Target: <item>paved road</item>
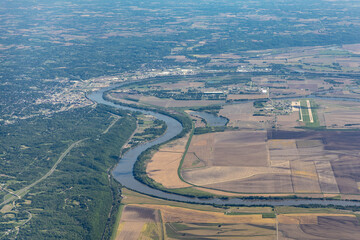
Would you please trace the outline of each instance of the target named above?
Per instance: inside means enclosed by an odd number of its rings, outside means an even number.
[[[44,180],[48,177],[54,172],[57,167],[66,156],[73,148],[77,146],[82,142],[88,139],[89,138],[86,138],[75,142],[68,147],[60,156],[56,162],[50,170],[44,175],[42,177],[31,184],[21,189],[16,191],[7,199],[3,201],[0,205],[0,206],[5,205],[17,199],[19,199],[24,195],[33,187],[39,183]]]

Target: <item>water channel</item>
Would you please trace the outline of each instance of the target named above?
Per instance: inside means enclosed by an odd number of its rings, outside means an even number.
[[[188,113],[190,114],[190,115],[201,118],[205,120],[207,126],[214,127],[224,126],[227,124],[228,120],[228,119],[225,118],[220,116],[216,116],[215,114],[212,114],[205,112],[192,111]]]
[[[206,204],[211,204],[248,205],[248,206],[252,205],[293,206],[305,204],[313,204],[328,205],[330,204],[344,206],[360,206],[360,202],[355,201],[337,200],[305,199],[287,199],[277,200],[269,199],[259,200],[257,199],[253,200],[236,198],[222,199],[215,198],[209,199],[202,199],[187,197],[175,194],[167,193],[150,187],[136,180],[133,175],[133,166],[140,154],[147,149],[155,145],[160,144],[178,135],[182,130],[182,125],[176,120],[168,116],[159,113],[118,105],[104,99],[103,94],[104,92],[112,89],[121,87],[124,84],[117,84],[112,86],[111,86],[92,93],[87,96],[90,100],[98,103],[125,110],[136,111],[151,115],[158,119],[166,122],[167,126],[167,130],[163,135],[152,141],[140,145],[127,151],[122,157],[112,173],[115,179],[119,181],[124,186],[135,191],[148,195],[170,200],[193,203]]]

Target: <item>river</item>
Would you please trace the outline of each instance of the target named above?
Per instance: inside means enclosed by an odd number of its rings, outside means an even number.
[[[140,145],[127,151],[122,157],[112,173],[115,179],[119,181],[124,186],[138,192],[160,198],[177,201],[184,202],[204,204],[239,205],[261,205],[284,206],[293,206],[305,204],[313,204],[328,205],[330,204],[344,206],[360,206],[360,202],[355,201],[335,200],[307,199],[287,199],[277,200],[269,199],[259,200],[257,199],[253,200],[236,198],[222,199],[215,198],[209,199],[202,199],[187,197],[175,194],[167,193],[150,187],[136,180],[133,175],[133,167],[139,155],[147,149],[155,145],[163,143],[179,134],[182,130],[182,125],[176,120],[168,116],[159,113],[118,105],[104,99],[102,94],[106,91],[120,87],[124,84],[117,84],[94,92],[88,95],[87,97],[94,102],[125,110],[136,111],[151,115],[160,120],[164,121],[167,125],[167,130],[163,135],[152,141]]]

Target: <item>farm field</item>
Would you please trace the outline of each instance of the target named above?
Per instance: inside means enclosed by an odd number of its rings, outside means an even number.
[[[326,127],[329,128],[339,128],[352,129],[356,129],[360,128],[360,103],[356,102],[338,101],[318,100],[319,104],[322,106],[319,112],[323,114]]]
[[[206,106],[225,103],[225,101],[221,100],[176,100],[169,98],[160,98],[152,96],[133,95],[118,93],[113,93],[109,95],[114,99],[129,104],[139,104],[139,103],[148,105],[152,105],[165,108],[178,107],[189,107]]]
[[[355,215],[345,214],[315,214],[284,214],[278,216],[279,239],[307,239],[311,240],[326,239],[345,239],[354,240],[358,239],[360,232],[360,225],[358,220]]]
[[[167,144],[160,148],[160,150],[156,152],[148,163],[146,169],[148,176],[165,187],[168,188],[178,188],[189,187],[190,185],[184,182],[179,178],[178,173],[178,168],[184,152],[186,143],[188,142],[189,134],[184,137],[176,140]]]
[[[121,219],[117,229],[116,240],[120,240],[125,239],[129,240],[146,239],[161,239],[163,234],[161,216],[157,210],[149,208],[138,206],[127,205],[123,208]]]
[[[317,194],[359,194],[358,183],[360,179],[358,178],[360,166],[355,156],[360,146],[360,137],[356,131],[283,131],[269,130],[267,131],[237,131],[194,135],[183,163],[181,174],[185,181],[195,185],[216,190],[238,193],[250,193],[255,194],[268,193]]]
[[[211,206],[182,203],[163,200],[136,193],[123,188],[123,194],[125,206],[122,211],[117,230],[117,240],[134,239],[163,239],[163,235],[166,239],[250,239],[254,240],[267,239],[351,239],[357,239],[360,230],[360,226],[357,218],[355,214],[348,210],[340,210],[328,208],[270,207],[234,207],[218,208]]]
[[[254,129],[262,129],[266,128],[270,126],[274,120],[272,116],[253,116],[255,110],[251,101],[246,103],[242,103],[230,105],[226,105],[220,110],[219,115],[223,116],[229,119],[228,126],[243,128]]]

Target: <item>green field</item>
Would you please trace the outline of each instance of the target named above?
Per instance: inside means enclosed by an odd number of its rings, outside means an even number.
[[[298,114],[302,115],[302,119],[305,124],[306,127],[315,128],[320,127],[320,123],[318,118],[317,111],[318,106],[313,99],[301,99],[300,102],[301,110],[300,108],[301,113]],[[313,119],[313,122],[310,121],[310,115],[309,110],[307,104],[307,100],[311,101],[310,102],[311,107],[310,108]],[[301,120],[301,115],[300,118]]]

